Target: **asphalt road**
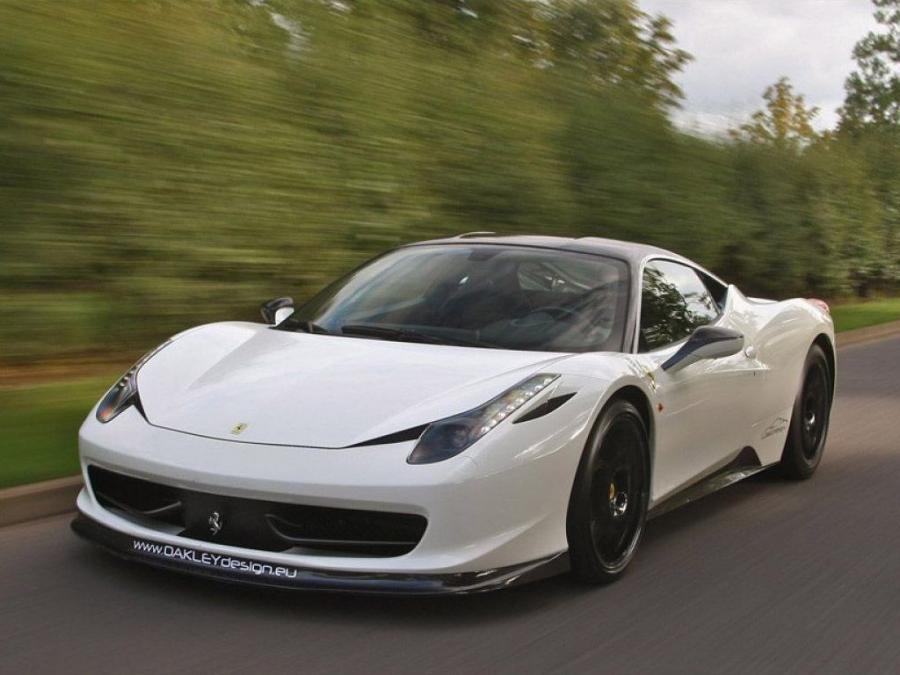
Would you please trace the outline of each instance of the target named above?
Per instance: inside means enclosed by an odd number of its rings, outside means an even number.
[[[608,588],[582,588],[562,577],[501,593],[463,598],[399,599],[272,592],[216,584],[120,562],[72,536],[66,516],[0,530],[0,673],[170,673],[207,672],[225,673],[480,672],[502,673],[589,672],[632,673],[878,673],[900,671],[900,338],[880,343],[850,347],[840,353],[838,399],[825,458],[813,480],[794,484],[763,474],[652,521],[637,558],[625,578]]]

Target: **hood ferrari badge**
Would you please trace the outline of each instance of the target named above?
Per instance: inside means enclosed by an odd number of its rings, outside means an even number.
[[[221,515],[219,512],[215,511],[211,513],[208,519],[208,524],[210,532],[213,536],[217,534],[221,531],[223,525]]]
[[[240,435],[248,426],[248,424],[242,422],[237,424],[231,429],[230,433],[234,435]]]

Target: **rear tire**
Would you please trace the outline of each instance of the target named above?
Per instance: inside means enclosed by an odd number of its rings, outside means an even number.
[[[619,578],[633,558],[645,526],[649,496],[649,445],[647,429],[640,414],[634,405],[624,400],[616,400],[603,411],[590,436],[577,472],[570,499],[567,520],[567,535],[572,573],[579,581],[595,584],[609,583]]]
[[[785,477],[794,480],[803,480],[812,476],[821,460],[826,442],[833,396],[833,380],[829,363],[823,350],[817,345],[813,345],[808,352],[804,365],[800,389],[795,400],[787,437],[780,464],[781,470]]]

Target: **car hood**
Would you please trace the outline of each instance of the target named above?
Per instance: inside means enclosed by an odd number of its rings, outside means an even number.
[[[176,338],[138,371],[138,388],[143,410],[150,424],[178,431],[243,442],[329,448],[346,447],[424,424],[477,407],[533,373],[544,371],[569,355],[397,342],[279,331],[254,323],[221,323],[199,327]]]

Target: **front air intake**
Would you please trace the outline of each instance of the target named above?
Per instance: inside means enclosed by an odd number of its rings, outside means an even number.
[[[421,541],[428,520],[416,514],[337,508],[240,498],[181,488],[123,474],[90,465],[88,475],[92,491],[102,507],[136,521],[143,526],[171,533],[174,528],[181,537],[258,550],[330,553],[375,557],[393,557],[410,552]]]

